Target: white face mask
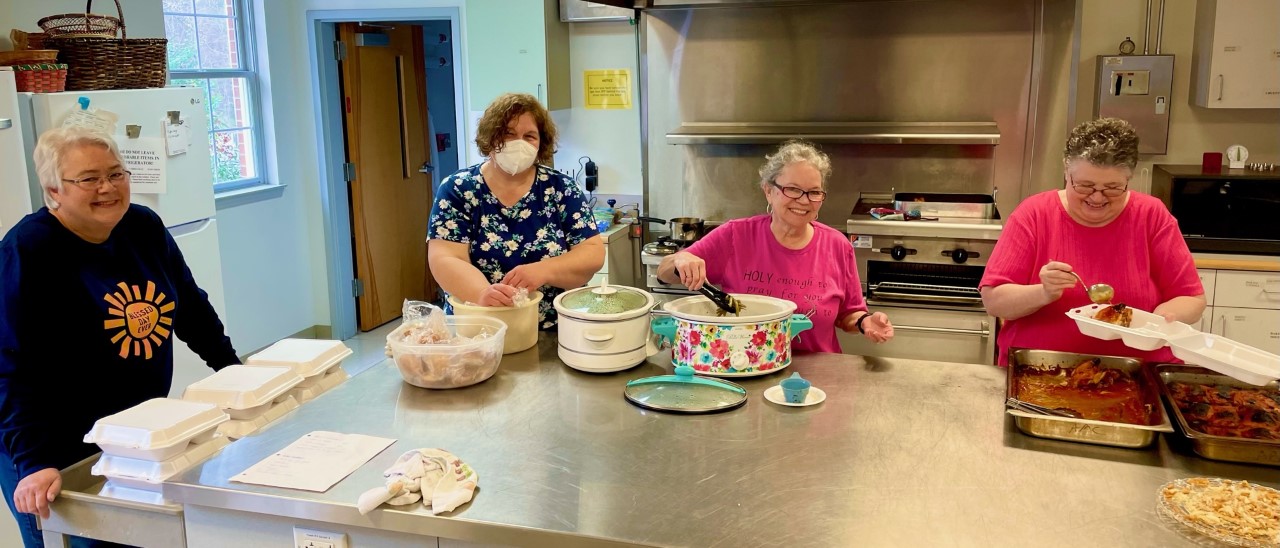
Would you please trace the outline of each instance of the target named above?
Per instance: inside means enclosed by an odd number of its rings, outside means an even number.
[[[493,153],[493,159],[502,170],[513,176],[530,168],[534,164],[539,150],[525,140],[512,140],[504,143],[501,149]]]

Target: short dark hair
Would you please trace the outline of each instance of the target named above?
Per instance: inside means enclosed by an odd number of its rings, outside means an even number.
[[[1069,164],[1072,160],[1083,159],[1098,167],[1125,167],[1133,171],[1138,161],[1138,136],[1134,127],[1125,120],[1114,118],[1102,118],[1081,123],[1072,130],[1066,142],[1064,154],[1064,163]]]
[[[549,164],[556,150],[557,130],[548,112],[533,95],[519,93],[508,93],[500,96],[489,105],[478,122],[477,134],[475,142],[480,153],[487,157],[500,148],[505,141],[507,126],[514,120],[526,113],[532,116],[538,129],[540,137],[540,145],[536,161],[541,164]]]

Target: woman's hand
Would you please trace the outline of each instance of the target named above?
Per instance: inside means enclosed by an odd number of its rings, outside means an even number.
[[[1056,261],[1051,261],[1040,268],[1039,275],[1043,292],[1049,303],[1058,300],[1066,290],[1077,284],[1077,278],[1072,274],[1073,268],[1068,264]]]
[[[690,290],[696,291],[701,288],[706,281],[706,265],[704,260],[697,256],[690,253],[681,252],[673,255],[672,264],[678,275],[682,284]]]
[[[517,293],[518,289],[515,287],[507,284],[497,283],[489,286],[480,293],[477,304],[481,306],[490,307],[507,307],[514,306],[514,297]]]
[[[546,270],[546,265],[536,262],[517,266],[508,272],[500,283],[517,288],[522,288],[532,292],[548,284],[550,277]]]
[[[878,344],[887,342],[893,338],[894,334],[893,326],[887,316],[881,312],[876,312],[868,315],[861,325],[866,338]]]
[[[49,519],[49,505],[60,493],[62,480],[59,470],[55,468],[46,468],[30,474],[20,480],[13,495],[13,501],[16,508],[19,512],[39,515],[43,519]]]

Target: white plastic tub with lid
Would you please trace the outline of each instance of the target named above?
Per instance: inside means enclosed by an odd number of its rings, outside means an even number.
[[[163,461],[155,461],[122,457],[114,455],[103,455],[91,469],[92,475],[103,476],[118,486],[149,491],[160,491],[163,482],[184,472],[212,457],[230,442],[226,436],[218,435],[209,441],[193,445],[181,454]]]
[[[343,343],[335,340],[301,339],[288,338],[279,341],[248,358],[245,365],[287,366],[292,367],[304,379],[298,386],[306,386],[318,379],[312,379],[327,372],[354,352]]]
[[[536,291],[529,295],[527,302],[519,306],[507,307],[488,307],[464,303],[450,295],[449,301],[456,315],[489,317],[502,321],[507,327],[502,354],[510,354],[527,350],[537,344],[540,322],[539,305],[544,295],[540,292]]]
[[[213,439],[217,426],[229,420],[229,416],[215,404],[166,398],[153,398],[133,407],[98,420],[82,441],[97,444],[104,454],[156,461],[163,461],[182,454],[193,443],[198,444]]]
[[[231,420],[243,420],[252,419],[265,412],[303,380],[291,366],[251,366],[235,365],[223,369],[188,386],[184,392],[182,399],[216,404],[230,415]]]

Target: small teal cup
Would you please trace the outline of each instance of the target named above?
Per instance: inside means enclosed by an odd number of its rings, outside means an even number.
[[[804,403],[807,397],[811,384],[808,380],[801,378],[798,372],[791,375],[791,376],[781,381],[780,385],[786,402],[796,404]]]

